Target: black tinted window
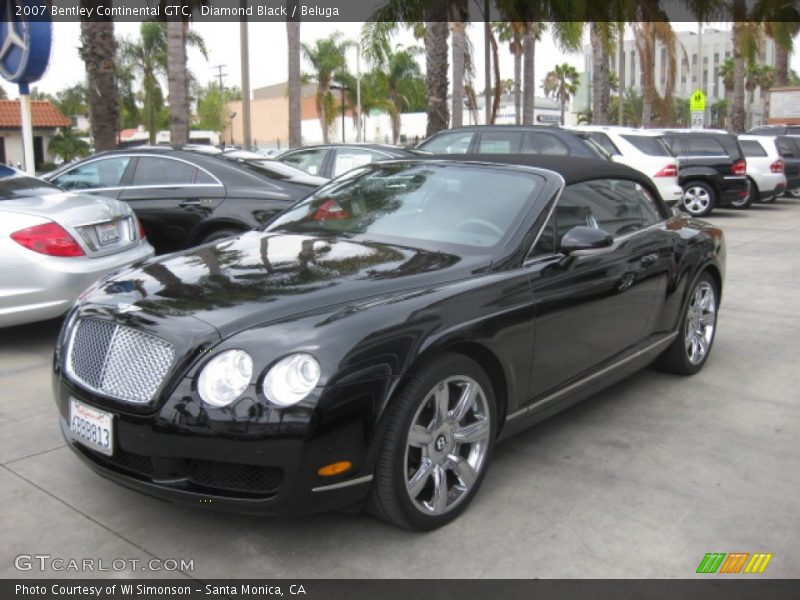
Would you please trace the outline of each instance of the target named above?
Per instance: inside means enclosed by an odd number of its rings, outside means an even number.
[[[566,187],[556,206],[553,216],[554,228],[541,236],[536,252],[545,251],[547,246],[558,248],[563,237],[571,228],[578,226],[585,226],[603,229],[615,236],[622,236],[659,222],[663,218],[657,203],[646,188],[633,181],[610,179],[601,179],[569,185]]]
[[[617,155],[621,154],[616,146],[612,141],[606,134],[598,132],[591,132],[589,135],[592,140],[599,145],[611,155]]]
[[[195,167],[187,163],[162,157],[139,157],[133,179],[132,185],[136,186],[145,185],[185,185],[195,183]]]
[[[687,154],[691,156],[719,156],[728,154],[717,140],[710,136],[692,135],[684,139],[684,143],[688,148]]]
[[[671,156],[671,152],[664,142],[659,138],[650,136],[630,135],[620,135],[623,139],[630,143],[640,151],[651,156]]]
[[[776,143],[778,151],[782,157],[789,158],[795,158],[799,156],[798,147],[791,138],[781,137],[776,139]]]
[[[764,157],[768,155],[765,150],[759,142],[752,140],[740,140],[739,142],[741,147],[744,152],[745,156],[750,157]]]
[[[484,154],[514,154],[518,153],[522,136],[522,132],[518,131],[488,131],[481,134],[479,148],[478,152]]]
[[[537,132],[526,132],[523,141],[521,152],[523,154],[567,155],[571,152],[566,144],[565,144],[555,136],[547,133]]]
[[[433,139],[421,145],[420,148],[425,150],[434,154],[466,154],[469,149],[471,141],[474,135],[473,131],[460,131],[438,135]]]

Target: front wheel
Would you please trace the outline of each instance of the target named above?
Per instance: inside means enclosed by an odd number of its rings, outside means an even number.
[[[371,514],[400,527],[413,530],[432,530],[450,522],[463,512],[476,493],[483,479],[491,456],[496,428],[495,400],[491,384],[483,369],[473,359],[457,354],[445,354],[432,361],[413,375],[399,394],[393,397],[386,430],[376,462],[373,485],[366,507]]]
[[[657,366],[667,371],[678,374],[689,375],[696,373],[702,368],[710,353],[715,336],[719,301],[719,293],[715,280],[709,273],[705,271],[694,285],[683,313],[678,335],[672,343],[657,360]]]
[[[716,194],[713,188],[709,185],[700,181],[693,181],[687,183],[684,187],[681,205],[684,211],[688,212],[692,217],[704,217],[711,213],[716,204]]]

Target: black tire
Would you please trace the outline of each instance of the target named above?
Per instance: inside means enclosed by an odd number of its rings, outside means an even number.
[[[694,283],[687,298],[685,307],[682,312],[677,336],[667,349],[656,359],[656,366],[660,369],[672,373],[682,375],[692,375],[698,372],[704,365],[711,351],[716,332],[716,326],[719,303],[719,290],[716,282],[712,275],[706,271],[702,273]],[[707,343],[707,348],[699,361],[690,359],[690,350],[688,346],[689,331],[693,324],[693,319],[690,313],[693,308],[693,301],[698,290],[703,288],[707,285],[713,292],[713,324]]]
[[[236,236],[244,232],[240,230],[234,229],[218,229],[220,230],[215,230],[207,234],[201,239],[200,243],[203,244],[218,241],[227,238]]]
[[[704,217],[710,214],[717,205],[717,196],[716,192],[712,186],[702,181],[694,180],[688,182],[683,185],[683,194],[680,204],[682,210],[694,217]]]
[[[760,193],[757,185],[753,179],[749,178],[749,195],[743,198],[738,198],[731,202],[731,207],[738,209],[748,209],[754,202],[758,202]]]
[[[392,398],[384,434],[376,459],[373,483],[365,508],[372,515],[402,528],[420,531],[432,530],[451,522],[464,511],[479,489],[491,458],[496,430],[496,404],[490,380],[477,362],[463,355],[447,353],[435,358],[412,374],[401,390]],[[454,471],[441,470],[447,491],[445,503],[454,498],[452,507],[446,508],[444,513],[423,512],[420,499],[430,487],[432,497],[430,501],[435,506],[437,479],[434,473],[419,478],[427,483],[415,497],[408,486],[415,475],[422,472],[422,461],[416,472],[409,470],[412,425],[426,419],[424,411],[432,404],[436,406],[435,391],[446,389],[441,384],[453,380],[446,388],[458,391],[458,376],[477,384],[480,390],[464,419],[474,415],[482,416],[481,425],[486,428],[484,419],[488,419],[488,439],[481,443],[482,458],[478,469],[470,472],[476,476],[470,485],[457,478]],[[457,458],[466,460],[461,449],[452,441],[453,446],[438,452],[440,457],[461,453]],[[431,434],[431,446],[438,445],[442,436],[434,430]],[[447,486],[452,480],[454,493],[461,490],[461,496],[455,496]],[[434,414],[433,420],[425,432],[431,431],[437,418]],[[451,418],[456,411],[454,406],[446,415]],[[457,425],[461,426],[464,420],[459,420]]]

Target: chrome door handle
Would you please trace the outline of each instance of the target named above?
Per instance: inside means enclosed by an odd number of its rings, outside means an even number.
[[[198,199],[191,199],[183,201],[182,201],[178,203],[178,206],[183,208],[190,207],[198,207],[202,205],[201,201]]]

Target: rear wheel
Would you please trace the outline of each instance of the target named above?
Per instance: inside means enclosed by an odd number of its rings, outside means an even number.
[[[706,271],[699,278],[693,287],[683,313],[678,335],[672,343],[657,360],[657,367],[676,374],[689,375],[696,373],[701,369],[708,357],[715,337],[719,294],[715,279]]]
[[[711,213],[716,204],[716,194],[713,188],[709,185],[700,181],[691,181],[683,186],[683,196],[681,201],[681,205],[684,211],[695,217],[704,217]]]
[[[739,197],[731,202],[731,206],[738,209],[745,209],[750,207],[753,202],[757,202],[759,198],[759,190],[757,185],[753,179],[749,178],[749,194],[744,197]]]
[[[788,190],[786,194],[784,194],[788,196],[790,195],[796,198],[800,198],[800,188],[793,188],[795,189]]]
[[[366,507],[371,514],[400,527],[415,530],[431,530],[450,522],[463,512],[476,493],[483,479],[492,453],[496,422],[495,400],[490,382],[484,371],[475,361],[458,354],[445,354],[429,363],[413,375],[399,394],[394,397],[387,427],[376,462],[373,485]]]

